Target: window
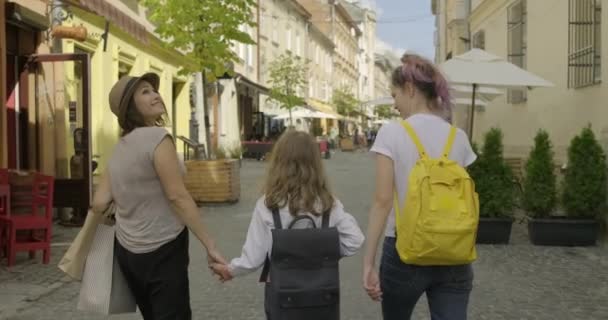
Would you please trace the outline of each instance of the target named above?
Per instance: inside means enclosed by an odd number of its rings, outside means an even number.
[[[318,64],[320,63],[320,48],[318,44],[315,44],[315,63]]]
[[[568,63],[568,88],[579,88],[599,83],[601,80],[601,0],[569,0],[569,40]]]
[[[278,33],[278,18],[274,13],[272,16],[272,41],[276,43],[278,43],[279,38]]]
[[[508,60],[515,65],[523,69],[526,68],[527,33],[526,28],[526,21],[527,17],[526,6],[526,0],[521,0],[516,2],[508,8]],[[507,98],[508,103],[515,104],[524,103],[527,99],[527,91],[524,89],[510,89]]]
[[[253,67],[254,65],[254,46],[250,44],[248,45],[247,46],[247,64],[249,67]],[[253,37],[254,30],[250,27],[248,27],[248,34]]]
[[[296,45],[295,43],[296,51],[296,55],[301,56],[301,37],[299,33],[300,32],[296,32],[296,39],[295,37]]]
[[[309,97],[314,97],[314,83],[315,85],[314,78],[312,77],[309,78],[309,85],[308,83],[309,90],[309,94],[308,92]]]
[[[473,35],[473,48],[478,48],[484,50],[485,50],[485,32],[486,31],[482,30],[480,31],[479,31]]]
[[[260,19],[259,24],[259,28],[260,34],[266,36],[265,32],[267,29],[266,25],[267,21],[267,16],[266,18],[267,13],[265,8],[261,8]]]
[[[291,31],[292,31],[288,25],[286,32],[286,41],[287,49],[288,51],[292,51],[292,36]]]

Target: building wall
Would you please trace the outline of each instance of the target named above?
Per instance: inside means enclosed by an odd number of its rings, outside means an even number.
[[[368,101],[374,98],[374,60],[376,41],[376,23],[375,16],[372,11],[365,10],[365,21],[359,24],[363,34],[360,40],[360,47],[359,70],[360,74],[359,85],[359,96],[361,101]]]
[[[272,63],[281,55],[287,53],[291,53],[302,58],[306,58],[307,46],[310,41],[307,38],[307,29],[308,17],[301,11],[297,9],[297,1],[293,0],[283,1],[269,0],[260,2],[260,34],[259,47],[260,53],[259,72],[260,76],[259,83],[264,86],[269,86],[270,74],[269,69]],[[260,101],[261,111],[275,114],[281,112],[278,106],[270,104],[266,101],[266,97],[262,97]]]
[[[465,52],[467,49],[467,43],[461,39],[467,39],[466,28],[466,21],[465,0],[434,0],[436,11],[434,12],[436,21],[436,51],[435,62],[440,63],[447,59],[448,54],[455,56]]]
[[[548,130],[556,150],[556,156],[561,163],[565,160],[567,147],[572,139],[586,124],[591,124],[604,146],[608,146],[608,112],[605,105],[608,97],[608,45],[602,45],[602,83],[581,89],[569,89],[567,85],[568,75],[568,1],[540,0],[527,0],[527,70],[555,84],[553,88],[538,88],[528,91],[528,99],[526,103],[513,105],[506,102],[506,95],[498,98],[488,105],[484,111],[476,114],[474,139],[479,141],[485,131],[495,126],[503,129],[505,140],[505,152],[510,155],[523,157],[527,156],[536,131],[541,128]],[[473,34],[481,29],[485,31],[486,51],[507,58],[507,9],[514,1],[494,1],[484,0],[482,5],[478,5],[471,18],[471,30]],[[608,35],[608,6],[604,5],[602,12],[602,35]]]
[[[391,96],[390,83],[390,72],[376,64],[374,69],[375,79],[375,99],[387,97]]]
[[[103,171],[120,133],[119,125],[114,114],[110,111],[108,97],[110,90],[119,78],[119,66],[127,66],[128,75],[137,76],[147,72],[156,72],[161,78],[159,92],[163,99],[166,107],[169,120],[167,124],[167,130],[172,133],[174,125],[176,135],[189,136],[189,121],[190,115],[189,88],[191,77],[183,77],[177,75],[180,65],[184,60],[180,54],[162,49],[158,41],[150,37],[149,44],[145,45],[139,42],[115,27],[111,27],[106,52],[103,51],[103,42],[99,37],[103,32],[104,18],[76,9],[71,9],[75,14],[73,19],[63,22],[68,25],[83,25],[93,37],[84,43],[70,40],[63,40],[63,52],[85,51],[91,55],[91,118],[92,154],[99,156],[99,173]],[[74,96],[77,91],[73,81],[74,77],[73,67],[68,65],[66,69],[66,91],[69,96]],[[180,92],[173,92],[174,82],[175,82]],[[72,138],[66,126],[68,140]],[[73,145],[69,141],[68,150]],[[178,151],[182,150],[178,142]],[[176,117],[172,118],[175,113]]]
[[[340,10],[336,10],[335,14],[334,33],[334,42],[336,45],[336,50],[334,56],[334,87],[344,85],[352,89],[352,92],[356,95],[358,94],[359,78],[359,72],[356,64],[359,46],[358,39],[353,30],[352,19]]]
[[[5,91],[6,85],[6,55],[5,24],[5,0],[0,0],[0,103],[0,167],[7,167],[8,163],[7,156],[7,134],[6,130],[7,126],[6,117],[6,105],[5,107],[6,95]]]
[[[320,101],[330,102],[333,89],[331,78],[332,80],[333,61],[332,63],[333,46],[329,39],[321,31],[315,27],[311,26],[308,33],[308,40],[309,44],[307,52],[307,58],[309,62],[309,68],[308,91],[305,95],[309,98],[313,98]]]

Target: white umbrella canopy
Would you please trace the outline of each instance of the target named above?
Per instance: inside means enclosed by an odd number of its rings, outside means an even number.
[[[479,86],[476,89],[476,98],[480,98],[485,101],[489,102],[502,95],[506,93],[504,92],[506,91],[499,89],[491,87]],[[472,85],[451,85],[450,89],[452,97],[456,100],[461,99],[468,99],[471,103],[471,98],[473,87]]]
[[[534,87],[553,87],[552,83],[540,77],[520,68],[500,57],[491,54],[480,49],[474,49],[461,55],[455,57],[441,64],[440,69],[446,76],[451,84],[477,85],[483,86],[509,88]]]
[[[469,137],[472,139],[477,91],[482,87],[515,88],[552,87],[552,83],[517,66],[507,61],[503,58],[493,55],[480,49],[472,49],[472,50],[451,59],[441,64],[440,68],[447,78],[451,85],[467,85],[471,86],[471,112],[469,128]]]
[[[383,98],[376,99],[367,103],[372,103],[374,107],[384,105],[393,105],[395,100],[391,97],[385,97]],[[470,96],[466,98],[458,96],[451,101],[455,105],[470,105],[472,101]],[[482,95],[482,97],[477,97],[475,100],[476,105],[487,106],[489,101],[493,99],[484,99]],[[502,93],[502,91],[488,88],[488,97],[494,98],[500,95],[495,93]],[[469,96],[472,91],[473,90],[469,91]]]
[[[314,111],[302,108],[294,108],[291,113],[292,118],[308,118],[331,119],[337,119],[337,117],[333,115],[317,111]],[[290,117],[289,111],[273,118],[278,120],[283,119],[289,119]]]

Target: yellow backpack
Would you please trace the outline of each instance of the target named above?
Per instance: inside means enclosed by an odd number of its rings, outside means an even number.
[[[420,158],[412,169],[408,181],[408,190],[405,201],[405,205],[400,208],[396,191],[394,205],[396,217],[397,250],[402,261],[409,264],[426,266],[431,265],[459,265],[471,263],[476,260],[477,256],[475,247],[477,230],[479,219],[479,202],[473,181],[465,169],[456,162],[448,158],[456,135],[456,128],[452,126],[442,157],[435,159],[431,159],[426,152],[414,130],[409,123],[403,120],[402,124],[418,149]]]

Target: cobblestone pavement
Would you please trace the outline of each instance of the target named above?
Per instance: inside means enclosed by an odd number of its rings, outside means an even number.
[[[470,304],[470,319],[565,319],[608,319],[608,255],[606,245],[590,248],[566,248],[536,247],[529,244],[524,223],[514,226],[512,244],[505,246],[479,246],[479,259],[475,264],[475,285]],[[191,299],[195,319],[263,319],[263,287],[256,282],[259,272],[223,285],[212,278],[207,270],[201,245],[191,240]],[[50,288],[42,294],[32,294],[13,308],[13,315],[0,313],[0,318],[17,320],[36,319],[105,319],[99,316],[76,311],[79,283],[64,281],[63,275],[53,266],[44,266],[34,263],[27,263],[20,274],[1,272],[0,279],[3,287],[7,283],[32,284],[36,286]],[[244,161],[242,172],[242,199],[237,205],[207,207],[202,210],[221,249],[228,258],[239,254],[253,205],[259,194],[259,189],[265,166],[264,162]],[[365,229],[373,185],[373,160],[364,153],[345,154],[338,152],[326,164],[336,194]],[[354,257],[343,260],[341,266],[342,288],[342,319],[381,319],[379,305],[370,301],[361,288],[361,253]],[[421,298],[413,319],[429,319],[426,301]],[[113,319],[141,319],[136,314],[109,317]],[[55,250],[52,261],[55,265],[63,250]]]

